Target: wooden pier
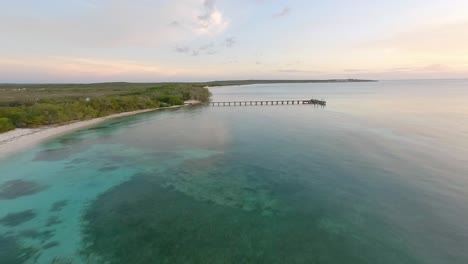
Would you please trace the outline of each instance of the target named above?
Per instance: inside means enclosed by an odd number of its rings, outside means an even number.
[[[274,105],[290,105],[309,104],[322,106],[326,106],[326,101],[317,99],[304,99],[300,100],[269,100],[263,101],[265,100],[243,101],[237,101],[215,102],[209,102],[209,105],[214,106],[253,106]]]

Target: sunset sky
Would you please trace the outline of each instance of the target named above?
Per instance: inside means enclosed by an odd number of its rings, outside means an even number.
[[[225,0],[45,0],[0,0],[0,82],[94,82],[117,81],[192,81],[234,79],[310,79],[343,78],[398,79],[445,78],[468,78],[468,0],[331,0],[327,1]]]

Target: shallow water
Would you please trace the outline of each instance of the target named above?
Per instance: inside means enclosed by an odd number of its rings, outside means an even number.
[[[31,150],[0,161],[0,263],[196,263],[468,263],[468,257],[468,98],[468,80],[446,80],[442,81],[388,81],[373,83],[255,85],[211,88],[214,101],[231,100],[325,98],[329,102],[326,108],[303,105],[214,107],[196,107],[145,114],[114,120],[49,141]]]

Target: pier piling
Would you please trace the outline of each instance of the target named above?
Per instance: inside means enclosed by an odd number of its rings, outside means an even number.
[[[322,106],[322,107],[326,106],[326,102],[325,100],[313,99],[305,99],[301,100],[275,100],[277,101],[270,100],[248,101],[238,101],[216,102],[212,102],[208,103],[208,105],[213,106],[246,106],[251,105],[249,106],[259,105],[263,106],[264,105],[279,105],[283,105],[287,105],[291,104],[294,105],[305,104],[314,105],[314,107],[318,106]]]

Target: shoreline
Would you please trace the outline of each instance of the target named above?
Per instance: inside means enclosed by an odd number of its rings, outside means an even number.
[[[36,128],[18,128],[4,133],[0,133],[0,159],[4,159],[18,152],[29,149],[49,139],[69,133],[79,129],[95,125],[108,120],[145,113],[161,110],[168,109],[180,108],[200,103],[201,102],[190,102],[190,104],[156,108],[150,109],[145,109],[128,112],[124,112],[103,117],[80,121],[59,125],[47,126]]]

